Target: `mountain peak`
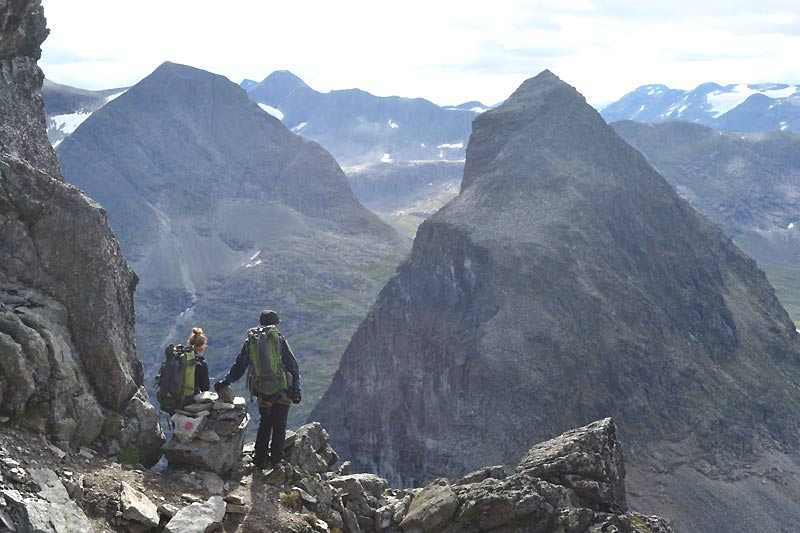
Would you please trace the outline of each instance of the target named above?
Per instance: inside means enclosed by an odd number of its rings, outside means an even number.
[[[165,61],[160,65],[148,76],[144,79],[151,78],[161,79],[169,77],[178,77],[182,78],[197,77],[217,77],[217,75],[201,69],[187,65],[168,61]]]
[[[285,88],[309,87],[300,77],[288,70],[277,70],[268,75],[260,84],[268,84]]]
[[[524,81],[508,99],[491,113],[518,113],[523,112],[527,114],[535,113],[535,110],[549,102],[556,93],[560,94],[565,103],[569,100],[578,105],[586,105],[585,98],[572,87],[549,70],[545,70],[537,75]]]
[[[479,177],[490,177],[496,174],[501,166],[537,165],[535,152],[566,150],[575,145],[576,139],[582,139],[594,134],[597,139],[608,135],[602,131],[606,125],[602,119],[577,90],[546,69],[536,76],[525,81],[503,104],[480,115],[473,121],[473,131],[468,145],[462,192],[468,188]],[[515,157],[522,156],[526,161],[512,161],[510,146],[515,147]],[[574,152],[574,157],[583,157],[579,152]],[[506,171],[505,176],[515,174]],[[497,135],[500,130],[504,135]]]

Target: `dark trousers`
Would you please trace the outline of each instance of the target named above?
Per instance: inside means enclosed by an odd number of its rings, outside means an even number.
[[[273,465],[281,461],[283,457],[284,445],[288,414],[290,405],[278,403],[274,403],[268,406],[260,405],[260,423],[255,444],[254,461],[257,465],[266,463],[268,447],[270,447],[270,458]],[[270,442],[271,436],[271,446],[269,446]]]

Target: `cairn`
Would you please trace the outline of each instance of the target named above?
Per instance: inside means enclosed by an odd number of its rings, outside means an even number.
[[[234,397],[229,403],[220,399],[218,393],[207,391],[194,396],[192,403],[177,411],[171,418],[173,429],[172,438],[163,446],[163,451],[170,465],[182,465],[214,472],[223,475],[239,465],[244,443],[245,432],[250,420],[244,397]]]

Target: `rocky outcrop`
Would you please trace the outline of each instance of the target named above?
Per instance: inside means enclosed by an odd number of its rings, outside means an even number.
[[[625,144],[575,90],[547,71],[525,82],[507,102],[475,119],[460,195],[420,226],[411,256],[385,288],[348,346],[332,385],[312,416],[330,429],[334,446],[361,468],[410,486],[441,475],[464,473],[487,463],[505,463],[522,454],[528,443],[612,414],[628,447],[634,497],[675,518],[687,530],[710,523],[712,532],[765,525],[747,516],[754,506],[744,486],[732,488],[726,480],[749,476],[747,464],[788,453],[785,464],[797,464],[799,402],[794,390],[799,378],[797,332],[762,272],[722,232],[691,208],[636,150]],[[763,479],[771,489],[758,504],[775,530],[799,516],[788,503],[800,480],[790,474],[781,482]],[[711,495],[702,510],[693,506],[675,479],[686,479],[684,468],[697,473]]]
[[[137,357],[134,338],[133,292],[137,280],[122,256],[117,241],[109,228],[105,212],[79,190],[64,182],[58,171],[58,163],[45,135],[40,89],[43,75],[36,64],[47,30],[39,1],[8,1],[0,5],[2,36],[0,91],[0,263],[0,411],[20,423],[49,434],[51,438],[66,445],[91,443],[102,435],[109,442],[139,451],[150,460],[161,442],[157,419],[144,391],[142,366]]]
[[[293,463],[294,468],[284,477],[276,477],[270,472],[275,482],[293,487],[284,492],[284,501],[298,509],[304,508],[313,512],[333,530],[338,528],[348,532],[472,532],[493,531],[553,533],[566,531],[577,533],[601,531],[667,533],[672,531],[667,521],[662,518],[631,512],[626,502],[625,473],[622,450],[616,436],[616,426],[610,418],[571,431],[532,447],[517,467],[490,467],[474,472],[458,481],[439,479],[420,489],[392,489],[385,480],[371,474],[343,474],[327,471],[317,477]]]
[[[151,378],[155,374],[167,343],[184,341],[193,326],[201,325],[211,337],[207,360],[213,377],[222,375],[232,363],[247,330],[266,306],[280,311],[283,330],[307,370],[303,403],[291,412],[303,418],[325,389],[345,344],[406,248],[395,231],[358,203],[336,161],[317,144],[298,137],[248,99],[243,91],[224,77],[183,65],[165,63],[135,86],[94,113],[57,148],[65,176],[102,203],[141,282],[136,297],[138,342]]]
[[[530,448],[518,465],[486,467],[458,480],[440,478],[421,488],[396,489],[376,474],[349,472],[349,461],[336,466],[338,454],[331,448],[327,432],[317,423],[305,425],[286,440],[288,462],[267,471],[254,470],[250,462],[251,442],[246,448],[242,461],[224,480],[210,472],[127,468],[99,457],[90,459],[84,453],[53,455],[46,449],[37,453],[19,445],[27,441],[38,445],[37,439],[16,431],[0,433],[0,529],[54,533],[80,531],[187,532],[217,531],[223,522],[225,531],[293,531],[299,533],[324,533],[477,532],[596,533],[612,531],[619,533],[672,533],[664,518],[642,515],[627,508],[623,456],[613,420],[606,418]],[[53,468],[42,468],[39,463],[50,463]]]

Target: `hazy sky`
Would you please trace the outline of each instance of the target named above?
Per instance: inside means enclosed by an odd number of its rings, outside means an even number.
[[[756,82],[800,82],[797,55],[800,48],[800,0],[676,0],[664,1],[618,0],[489,1],[383,0],[261,1],[252,0],[43,0],[51,34],[45,43],[41,67],[53,81],[86,88],[108,88],[133,84],[167,60],[183,63],[224,75],[238,83],[244,78],[260,80],[275,69],[289,69],[319,91],[358,87],[379,95],[421,96],[443,105],[478,99],[490,105],[505,98],[525,79],[548,67],[584,94],[594,105],[606,104],[639,85],[658,82],[686,90],[708,80],[721,83]]]

